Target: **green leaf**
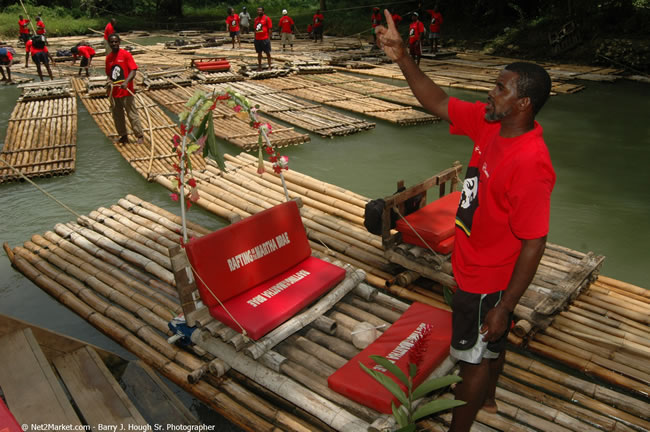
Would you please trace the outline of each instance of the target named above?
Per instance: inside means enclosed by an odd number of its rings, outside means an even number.
[[[412,393],[412,400],[416,400],[424,396],[430,392],[438,389],[443,388],[455,383],[462,381],[462,378],[456,375],[447,375],[442,377],[429,379],[420,384]]]
[[[370,369],[361,363],[359,363],[362,369],[366,372],[383,386],[400,401],[403,405],[408,405],[408,401],[406,395],[402,390],[397,383],[387,376],[383,374],[376,371]]]
[[[225,171],[225,163],[224,159],[223,154],[220,150],[214,131],[214,124],[212,118],[212,111],[209,111],[206,117],[208,119],[207,123],[207,127],[206,136],[207,137],[203,153],[204,157],[209,156],[213,158],[217,163],[221,171]]]
[[[396,430],[395,432],[415,432],[416,430],[416,425],[414,424],[410,424]]]
[[[405,412],[401,409],[398,406],[397,408],[392,400],[391,402],[391,406],[393,414],[394,417],[397,423],[400,427],[404,427],[407,426],[408,422],[407,416]]]
[[[416,421],[422,418],[435,413],[453,408],[459,406],[466,404],[464,401],[455,400],[451,399],[436,399],[418,408],[413,415],[413,421]]]
[[[453,294],[452,290],[449,287],[445,286],[443,288],[443,294],[445,302],[448,305],[453,309]]]
[[[195,152],[195,151],[199,149],[199,146],[195,143],[194,143],[187,147],[186,152],[189,154],[191,154]]]
[[[370,358],[378,364],[384,367],[402,382],[406,386],[408,386],[408,379],[404,372],[397,366],[384,357],[376,355],[371,355]]]
[[[414,379],[417,374],[417,365],[413,363],[409,363],[409,375],[412,381]]]

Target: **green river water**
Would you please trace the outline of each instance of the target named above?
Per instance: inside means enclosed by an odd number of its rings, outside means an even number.
[[[600,273],[650,289],[648,266],[650,235],[650,176],[647,165],[650,161],[650,86],[622,80],[613,84],[586,82],[586,89],[576,94],[553,96],[538,116],[557,175],[557,182],[552,197],[550,241],[585,252],[590,251],[607,257]],[[446,168],[457,160],[466,165],[472,148],[469,139],[450,135],[445,123],[412,127],[399,127],[378,120],[376,129],[346,137],[325,140],[313,135],[310,143],[282,150],[290,159],[290,168],[372,198],[381,197],[394,192],[396,179],[404,179],[409,186]],[[154,183],[149,183],[132,169],[103,134],[79,101],[76,172],[69,176],[35,180],[37,184],[82,215],[101,206],[110,206],[129,193],[174,212],[179,213],[177,204],[171,201],[166,190]],[[67,334],[129,356],[125,351],[56,301],[11,267],[4,253],[0,261],[0,312]],[[56,223],[75,220],[74,216],[29,184],[25,182],[0,184],[0,240],[14,246],[21,244],[32,236],[52,229]],[[3,143],[9,117],[20,91],[11,86],[0,88],[0,136]],[[215,230],[225,222],[194,206],[189,213],[189,218]],[[469,100],[485,100],[485,93],[450,90],[452,95]],[[235,154],[239,150],[226,144],[227,152]]]

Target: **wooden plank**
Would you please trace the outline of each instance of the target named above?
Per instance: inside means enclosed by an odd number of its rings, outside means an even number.
[[[69,354],[56,358],[54,364],[86,422],[96,431],[99,425],[148,425],[94,350],[88,347],[84,347]]]
[[[30,329],[24,329],[5,336],[0,339],[0,347],[2,354],[0,358],[0,383],[8,406],[19,423],[38,424],[49,424],[82,425],[52,369]]]
[[[121,377],[121,382],[124,383],[125,391],[136,406],[138,410],[149,424],[156,424],[165,425],[169,424],[178,425],[193,425],[200,424],[199,420],[190,412],[153,370],[140,360],[130,362]]]

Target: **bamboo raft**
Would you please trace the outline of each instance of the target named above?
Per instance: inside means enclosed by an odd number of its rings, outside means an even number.
[[[375,124],[328,109],[319,105],[309,104],[296,97],[268,87],[262,83],[245,81],[236,83],[208,86],[220,92],[230,87],[247,97],[252,104],[260,106],[260,110],[268,115],[293,125],[297,126],[324,137],[330,137],[348,135],[374,128]]]
[[[77,112],[76,98],[70,94],[69,81],[56,86],[57,81],[48,81],[47,86],[33,85],[24,88],[24,94],[29,96],[21,98],[15,106],[9,119],[5,141],[0,157],[6,163],[0,163],[0,183],[18,180],[22,176],[6,164],[11,165],[26,177],[48,177],[69,174],[75,170],[76,156]]]
[[[143,144],[139,145],[135,143],[135,137],[130,133],[128,144],[118,144],[116,131],[110,108],[110,99],[106,97],[91,97],[86,94],[86,83],[80,79],[74,79],[73,84],[84,105],[104,134],[113,140],[115,147],[126,160],[144,177],[149,179],[159,175],[175,175],[174,165],[177,161],[177,155],[171,150],[174,135],[180,135],[179,127],[163,112],[161,108],[146,95],[141,93],[136,94],[136,105],[138,109],[145,139]],[[191,155],[193,170],[202,170],[205,164],[202,156]]]
[[[440,121],[437,117],[414,109],[386,101],[370,96],[365,96],[356,92],[317,83],[302,76],[297,76],[288,78],[277,78],[266,80],[263,84],[301,98],[377,118],[403,126],[425,124]]]
[[[40,287],[185,389],[243,428],[255,431],[288,430],[342,430],[340,421],[354,422],[355,430],[362,430],[372,423],[376,429],[391,425],[390,418],[347,400],[327,388],[326,377],[359,351],[350,342],[350,330],[360,321],[382,324],[393,323],[407,307],[406,303],[376,289],[355,290],[333,306],[323,317],[274,347],[271,354],[256,362],[235,350],[244,342],[235,332],[208,318],[199,325],[221,351],[237,358],[231,367],[225,362],[195,347],[193,351],[184,351],[164,341],[170,334],[166,324],[180,309],[177,299],[173,299],[175,281],[167,248],[177,245],[180,218],[134,196],[128,196],[109,208],[100,208],[74,222],[57,224],[52,231],[34,236],[22,246],[6,249],[15,266]],[[641,431],[650,429],[647,383],[638,383],[637,397],[626,394],[626,390],[608,389],[596,384],[584,375],[571,375],[543,363],[537,358],[509,350],[504,372],[497,389],[499,414],[480,413],[473,430],[618,431]],[[287,180],[293,195],[301,195],[304,203],[303,220],[311,240],[313,252],[330,259],[359,264],[367,268],[367,283],[384,291],[386,282],[369,253],[361,253],[359,237],[374,237],[348,221],[359,218],[353,214],[358,195],[289,170]],[[213,204],[227,213],[244,215],[256,212],[283,199],[272,174],[258,176],[246,168],[252,159],[244,154],[237,158],[229,158],[228,164],[241,167],[235,173],[214,175],[214,194],[219,193],[225,205]],[[443,431],[448,427],[449,414],[420,422],[420,430]],[[594,296],[603,280],[610,286],[611,280],[602,277],[582,296]],[[190,235],[198,237],[208,232],[202,228],[190,223]],[[262,379],[264,374],[291,392],[287,394]],[[598,345],[580,331],[572,334],[583,343]],[[428,303],[436,303],[434,295],[418,295]],[[647,352],[639,367],[648,372]],[[250,379],[249,366],[263,374]],[[335,419],[325,418],[334,410],[338,413]],[[208,186],[203,184],[206,199]],[[585,372],[594,373],[592,366]]]
[[[246,151],[256,150],[258,146],[258,132],[250,128],[248,119],[240,116],[230,108],[218,103],[213,113],[215,135],[220,138]],[[185,104],[196,89],[187,89],[174,88],[148,91],[147,94],[158,103],[177,115],[185,109]],[[269,136],[272,145],[278,148],[301,144],[310,141],[309,135],[300,133],[289,127],[284,127],[261,116],[257,116],[260,122],[272,124],[272,132]]]

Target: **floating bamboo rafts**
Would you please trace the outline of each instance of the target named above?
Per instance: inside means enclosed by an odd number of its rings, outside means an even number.
[[[57,224],[52,231],[34,236],[22,246],[6,249],[15,266],[44,290],[173,381],[244,429],[255,431],[287,430],[294,431],[321,430],[357,430],[365,430],[371,424],[378,428],[391,425],[390,419],[333,392],[326,386],[326,377],[358,352],[350,341],[352,328],[361,321],[390,326],[406,308],[408,304],[382,291],[385,283],[371,253],[362,251],[358,239],[374,237],[344,221],[358,220],[354,203],[361,199],[358,195],[289,170],[287,177],[292,194],[302,196],[304,206],[301,211],[315,252],[329,259],[358,263],[368,269],[367,282],[380,290],[362,284],[301,331],[283,340],[255,362],[250,355],[235,350],[244,342],[234,331],[208,318],[202,321],[200,336],[210,341],[209,350],[215,348],[222,360],[196,348],[186,352],[165,341],[170,334],[166,324],[181,309],[173,293],[174,278],[167,248],[178,244],[180,218],[134,196],[128,196],[109,208],[100,208],[74,222]],[[636,397],[597,385],[582,374],[569,375],[534,358],[510,351],[497,391],[499,414],[479,413],[474,430],[615,431],[640,431],[650,429],[648,397]],[[200,179],[202,199],[230,214],[248,215],[283,199],[270,173],[259,177],[245,168],[251,159],[244,155],[228,162],[239,170],[208,182]],[[420,422],[421,430],[446,431],[448,415]],[[190,236],[199,237],[208,231],[194,224],[189,224]],[[207,196],[219,192],[223,205]],[[574,334],[577,340],[590,341]],[[642,366],[648,372],[647,360]]]
[[[0,155],[0,183],[21,179],[21,174],[27,177],[46,177],[69,174],[75,170],[76,154],[77,111],[76,98],[71,94],[70,82],[48,81],[46,86],[31,85],[23,90],[26,97],[17,103],[9,119],[4,146]]]
[[[248,119],[236,113],[230,108],[223,104],[217,104],[213,112],[214,120],[214,131],[216,136],[229,142],[244,150],[253,150],[258,148],[258,132],[250,127]],[[196,89],[188,88],[174,88],[170,89],[151,90],[147,94],[153,99],[177,115],[185,109],[185,104]],[[310,141],[309,135],[300,133],[289,127],[285,127],[258,115],[258,121],[271,124],[272,132],[268,137],[275,148],[301,144]]]
[[[172,150],[173,136],[180,133],[177,125],[164,113],[160,107],[145,94],[136,93],[136,102],[145,139],[143,144],[136,144],[136,139],[130,131],[128,144],[120,144],[116,142],[118,138],[112,117],[109,97],[91,97],[86,94],[86,83],[80,79],[74,79],[73,83],[86,108],[105,135],[113,140],[116,148],[129,163],[143,176],[148,179],[158,175],[169,175],[175,172],[173,165],[178,162],[177,156]],[[197,155],[191,155],[194,170],[201,170],[204,166],[204,161],[202,157]]]
[[[229,87],[234,89],[245,96],[255,105],[259,105],[261,111],[271,116],[324,137],[343,136],[374,128],[375,124],[325,108],[321,106],[307,103],[294,96],[266,86],[261,82],[244,81],[235,83],[209,86],[219,91],[223,91]]]
[[[362,114],[394,123],[402,126],[432,123],[440,119],[430,114],[415,110],[413,108],[400,105],[369,96],[365,96],[359,93],[341,88],[337,88],[327,85],[321,85],[311,80],[305,79],[303,75],[285,78],[277,78],[265,80],[264,84],[268,86],[298,97],[331,106]]]

